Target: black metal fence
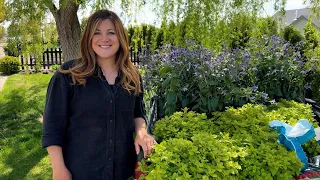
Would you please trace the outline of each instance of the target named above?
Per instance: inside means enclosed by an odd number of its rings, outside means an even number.
[[[48,49],[43,53],[41,62],[40,63],[42,68],[45,69],[51,69],[53,65],[60,65],[64,62],[63,58],[62,51],[60,48],[54,49],[50,48],[52,49]],[[22,70],[25,70],[26,66],[27,67],[32,70],[35,69],[36,63],[36,61],[34,57],[32,56],[25,57],[22,55],[19,56],[22,66]],[[139,56],[139,52],[137,52],[132,49],[130,49],[130,53],[129,54],[132,61],[135,65],[139,65],[141,61],[140,62]]]

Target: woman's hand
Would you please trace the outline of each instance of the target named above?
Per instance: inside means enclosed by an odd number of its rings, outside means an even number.
[[[144,128],[142,128],[136,131],[135,146],[136,153],[139,154],[140,150],[140,146],[141,146],[144,152],[144,156],[145,158],[150,155],[153,151],[152,145],[157,144],[157,143],[153,137],[147,133],[146,129]]]
[[[53,180],[72,180],[72,176],[69,170],[65,167],[57,167],[59,168],[54,168],[53,171]]]

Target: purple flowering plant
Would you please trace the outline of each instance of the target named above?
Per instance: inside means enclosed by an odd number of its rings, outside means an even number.
[[[267,93],[271,99],[275,99],[277,101],[280,99],[294,100],[302,102],[304,97],[305,92],[305,88],[307,83],[305,79],[308,73],[315,70],[315,67],[305,69],[305,63],[307,59],[301,55],[301,43],[299,43],[295,46],[285,41],[278,36],[263,36],[260,42],[252,42],[250,51],[254,53],[254,57],[252,62],[254,67],[256,68],[255,75],[255,83],[259,87],[258,90]]]
[[[159,96],[160,116],[169,115],[186,107],[194,111],[208,113],[215,111],[222,111],[228,106],[238,107],[248,103],[264,103],[282,98],[292,100],[300,100],[303,96],[305,83],[304,79],[306,72],[303,68],[304,65],[303,60],[299,52],[299,48],[286,43],[280,38],[276,36],[269,37],[265,36],[258,41],[250,41],[250,46],[246,49],[236,49],[230,50],[224,47],[221,53],[215,54],[212,51],[197,44],[191,40],[187,41],[185,47],[178,47],[166,45],[157,50],[154,54],[145,53],[140,56],[145,70],[144,79],[146,91],[151,90]]]

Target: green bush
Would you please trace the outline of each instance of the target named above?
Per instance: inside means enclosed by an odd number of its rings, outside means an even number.
[[[242,169],[239,173],[238,179],[244,180],[248,179],[261,180],[287,180],[292,179],[300,174],[300,169],[302,165],[301,161],[297,158],[295,152],[291,151],[290,152],[282,145],[276,142],[277,139],[275,138],[270,140],[275,141],[275,142],[263,142],[258,146],[247,145],[247,150],[248,156],[242,159],[240,163]]]
[[[191,140],[179,139],[174,138],[163,142],[155,146],[155,153],[151,154],[150,158],[142,161],[142,164],[147,163],[152,163],[148,166],[140,166],[142,171],[147,172],[146,179],[151,180],[167,179],[174,180],[179,179],[183,180],[192,179],[201,179],[205,180],[214,179],[237,179],[239,171],[241,167],[237,161],[246,156],[246,152],[244,148],[234,145],[233,141],[226,135],[214,135],[207,133],[200,133],[192,137]]]
[[[53,64],[51,67],[53,71],[57,71],[59,68],[61,66],[57,64]]]
[[[213,131],[219,131],[223,132],[228,133],[232,136],[236,135],[240,135],[246,137],[246,141],[250,143],[254,143],[258,141],[263,141],[269,138],[273,131],[269,127],[269,120],[266,116],[265,110],[265,106],[259,105],[246,104],[243,107],[236,109],[232,107],[228,108],[225,112],[218,112],[214,113],[214,118],[212,119],[213,127],[216,129]]]
[[[157,138],[157,140],[161,142],[161,141],[166,140],[170,138],[181,138],[190,140],[191,137],[195,134],[199,133],[200,131],[213,133],[212,132],[213,128],[212,126],[212,122],[208,120],[206,115],[193,112],[194,111],[187,112],[187,107],[186,109],[185,107],[184,112],[177,112],[172,115],[168,117],[168,116],[164,118],[156,123],[154,128],[153,133]]]
[[[299,103],[292,101],[281,100],[281,101],[276,104],[275,104],[268,106],[267,113],[266,117],[267,116],[269,120],[270,121],[275,120],[279,120],[293,126],[301,119],[305,119],[309,121],[314,127],[318,127],[318,124],[316,120],[315,122],[314,116],[311,105],[307,104]]]
[[[277,142],[278,137],[278,133],[269,127],[269,123],[273,120],[279,120],[294,125],[301,119],[308,119],[315,127],[319,127],[314,120],[310,105],[303,104],[292,101],[281,100],[280,102],[269,106],[247,104],[237,109],[232,107],[223,112],[214,112],[212,118],[208,118],[205,114],[190,112],[185,108],[183,112],[177,112],[158,121],[155,125],[153,131],[155,136],[159,139],[161,143],[155,146],[155,153],[150,156],[150,158],[143,161],[151,164],[149,166],[141,168],[147,173],[147,179],[172,179],[172,177],[184,179],[199,179],[203,178],[216,179],[244,179],[259,179],[263,180],[282,179],[291,179],[299,174],[303,165],[296,156],[295,152],[290,152],[282,145]],[[208,155],[204,156],[205,152],[211,153],[217,151],[224,151],[224,145],[220,145],[217,141],[225,143],[226,135],[230,140],[228,147],[240,148],[243,156],[233,159],[229,159],[230,163],[240,165],[241,169],[236,168],[236,176],[229,175],[223,176],[218,175],[216,171],[217,165],[211,165],[220,161],[225,169],[230,170],[224,165],[220,159],[228,158],[224,156],[234,150],[229,149],[222,153],[215,157],[215,162],[208,160],[213,156]],[[320,146],[313,140],[303,146],[306,153],[310,156],[315,155],[320,153]],[[204,143],[195,144],[195,137],[202,137],[197,140]],[[194,167],[201,170],[196,173],[191,169]],[[202,159],[200,162],[193,164],[193,160]],[[216,176],[208,175],[211,171]],[[208,162],[212,162],[209,169]],[[206,172],[202,172],[201,168],[204,168]],[[183,158],[190,159],[187,161]]]
[[[18,58],[16,57],[8,56],[6,56],[0,59],[0,72],[4,73],[5,74],[9,74],[7,75],[18,73],[20,68],[20,64],[21,64]]]
[[[310,20],[306,23],[306,24],[303,29],[304,30],[305,44],[307,49],[316,49],[314,48],[318,47],[320,38],[319,37],[319,32],[318,34],[317,29]]]
[[[319,126],[318,122],[314,119],[314,115],[312,111],[311,105],[299,103],[292,101],[286,101],[282,100],[276,105],[272,105],[268,107],[268,112],[266,116],[267,116],[269,120],[279,120],[293,126],[301,119],[305,119],[309,121],[315,128],[319,127]],[[302,146],[308,157],[312,157],[320,154],[320,147],[319,142],[318,144],[314,138],[310,141],[309,141]]]
[[[260,105],[254,105],[248,104],[242,107],[237,109],[233,108],[229,108],[224,112],[216,112],[213,121],[214,132],[220,131],[223,132],[228,133],[232,136],[235,135],[239,136],[244,139],[249,143],[252,143],[259,146],[261,142],[271,142],[275,141],[279,134],[272,132],[269,127],[269,123],[273,120],[278,120],[289,124],[293,126],[301,119],[305,119],[309,121],[315,128],[319,127],[318,123],[314,120],[312,110],[310,105],[299,103],[292,101],[281,100],[280,102],[267,107]],[[320,154],[320,145],[312,141],[308,141],[304,146],[304,150],[309,157]]]
[[[293,26],[289,25],[291,26],[286,26],[282,31],[281,33],[284,39],[294,45],[295,45],[299,42],[303,40],[303,37],[299,30]]]
[[[309,86],[306,87],[311,90],[311,93],[308,98],[311,98],[315,100],[319,103],[320,101],[320,45],[319,45],[313,49],[307,49],[305,55],[307,56],[308,60],[305,66],[305,70],[307,71],[311,69],[315,69],[315,71],[312,71],[307,74],[306,81]]]
[[[279,120],[286,122],[289,120],[293,122],[294,117],[313,117],[308,114],[309,110],[305,114],[301,111],[292,112],[295,108],[291,107],[300,105],[294,102],[284,101],[278,105],[274,105],[273,110],[269,110],[266,106],[247,104],[238,109],[232,108],[227,109],[226,112],[215,113],[213,121],[214,127],[224,133],[229,133],[232,139],[238,139],[241,144],[246,144],[248,156],[239,163],[244,171],[240,171],[239,179],[259,179],[264,180],[271,179],[290,179],[299,174],[302,164],[294,152],[288,152],[285,147],[277,142],[278,134],[269,127],[269,124],[275,116]],[[297,118],[296,122],[300,119]]]

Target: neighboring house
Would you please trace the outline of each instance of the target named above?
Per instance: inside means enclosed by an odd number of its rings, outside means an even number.
[[[291,25],[295,27],[296,27],[303,35],[304,31],[303,29],[308,20],[309,16],[311,15],[312,11],[310,8],[306,8],[302,9],[285,10],[285,15],[281,15],[281,14],[282,13],[278,12],[273,15],[274,18],[279,20],[279,23],[285,26],[287,26]],[[316,28],[320,29],[320,21],[319,17],[317,20],[314,16],[313,18],[313,24]]]

